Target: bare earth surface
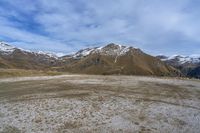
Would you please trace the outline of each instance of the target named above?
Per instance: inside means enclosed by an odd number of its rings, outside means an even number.
[[[42,133],[62,133],[73,132],[78,133],[82,132],[101,133],[119,133],[123,132],[150,133],[200,133],[200,82],[192,80],[183,80],[146,77],[132,76],[109,76],[75,75],[61,75],[63,76],[30,77],[18,78],[0,79],[0,133],[29,133],[33,132]]]

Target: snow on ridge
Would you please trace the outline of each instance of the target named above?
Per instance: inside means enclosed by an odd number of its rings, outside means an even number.
[[[178,55],[174,55],[170,56],[164,59],[160,59],[163,61],[174,60],[178,60],[179,65],[180,64],[191,63],[199,63],[200,61],[200,55],[192,55],[188,56]]]
[[[81,50],[74,54],[73,55],[72,57],[77,58],[79,58],[87,56],[96,48],[87,48],[82,50]]]
[[[16,48],[5,43],[4,42],[0,42],[0,51],[7,53],[12,53]]]
[[[92,48],[88,48],[81,50],[74,54],[73,55],[72,57],[75,58],[80,58],[90,55],[92,53],[98,53],[102,55],[120,56],[121,56],[127,53],[131,48],[131,47],[121,45],[117,44],[107,44],[109,45],[98,47]]]
[[[55,54],[57,57],[61,57],[66,55],[66,54],[59,52],[57,53],[52,53]]]
[[[15,50],[19,49],[17,50],[20,50],[25,53],[29,53],[36,54],[45,55],[53,58],[57,58],[65,55],[62,53],[47,52],[41,51],[36,51],[26,50],[22,48],[19,48],[15,47],[3,42],[0,42],[0,51],[4,53],[2,54],[12,54]]]
[[[36,51],[24,50],[27,52],[35,54],[44,55],[48,56],[52,58],[58,58],[66,55],[63,53],[59,53],[47,51]]]
[[[34,53],[42,55],[45,55],[53,58],[57,58],[58,56],[54,53],[50,52],[38,51],[36,52],[32,52]]]
[[[131,48],[131,47],[121,45],[117,44],[109,44],[103,47],[101,47],[95,50],[94,52],[95,52],[105,55],[117,56],[121,56],[127,53]]]

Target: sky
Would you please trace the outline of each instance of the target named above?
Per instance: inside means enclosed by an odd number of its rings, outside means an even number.
[[[105,45],[108,43],[116,43],[139,48],[148,53],[153,55],[157,55],[161,54],[168,55],[180,54],[183,55],[200,54],[200,0],[0,0],[0,40],[21,48],[32,50],[50,51],[60,53],[72,53],[80,49]]]

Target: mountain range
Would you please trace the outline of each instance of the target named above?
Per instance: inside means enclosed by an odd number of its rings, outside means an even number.
[[[17,48],[5,43],[0,42],[0,68],[12,68],[23,69],[46,70],[54,70],[64,72],[78,73],[89,74],[94,74],[109,75],[113,74],[118,75],[144,75],[167,76],[187,76],[198,77],[199,70],[198,67],[200,62],[200,58],[196,57],[194,58],[179,56],[170,57],[164,56],[159,56],[155,57],[145,53],[141,50],[137,48],[125,46],[117,44],[111,43],[104,46],[100,47],[89,48],[83,49],[73,54],[59,57],[54,54],[49,53],[45,52],[33,52],[28,50],[24,50],[20,48]],[[191,69],[190,71],[187,69]]]
[[[184,76],[191,77],[200,78],[200,55],[183,56],[179,55],[174,55],[169,57],[161,55],[156,57],[160,59],[163,61],[167,64],[172,66],[177,69],[179,69]]]
[[[58,58],[57,56],[52,54],[39,51],[40,52],[33,52],[28,50],[24,50],[20,48],[17,48],[2,42],[0,42],[0,68],[12,68],[29,69],[34,69],[38,70],[41,69],[47,69],[51,67],[51,66],[58,65]]]
[[[89,48],[81,50],[74,54],[70,56],[64,57],[64,61],[65,60],[70,63],[68,63],[61,68],[64,70],[68,70],[72,72],[91,74],[113,74],[134,75],[156,75],[160,76],[165,75],[172,76],[179,75],[179,72],[177,70],[161,61],[161,60],[149,55],[145,53],[139,49],[131,47],[123,46],[112,43],[102,47]]]

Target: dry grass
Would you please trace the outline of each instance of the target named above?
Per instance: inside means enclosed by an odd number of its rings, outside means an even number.
[[[95,132],[142,132],[140,133],[153,132],[157,133],[162,132],[170,132],[174,133],[181,132],[194,132],[198,133],[200,122],[200,81],[169,79],[164,79],[143,77],[123,76],[100,76],[76,75],[50,79],[24,80],[5,82],[0,83],[0,131],[5,131],[9,126],[17,129],[22,132]]]
[[[63,74],[63,73],[55,71],[42,71],[32,70],[16,69],[0,69],[0,78],[15,77],[31,76],[40,76],[51,75],[49,76],[59,75]]]

